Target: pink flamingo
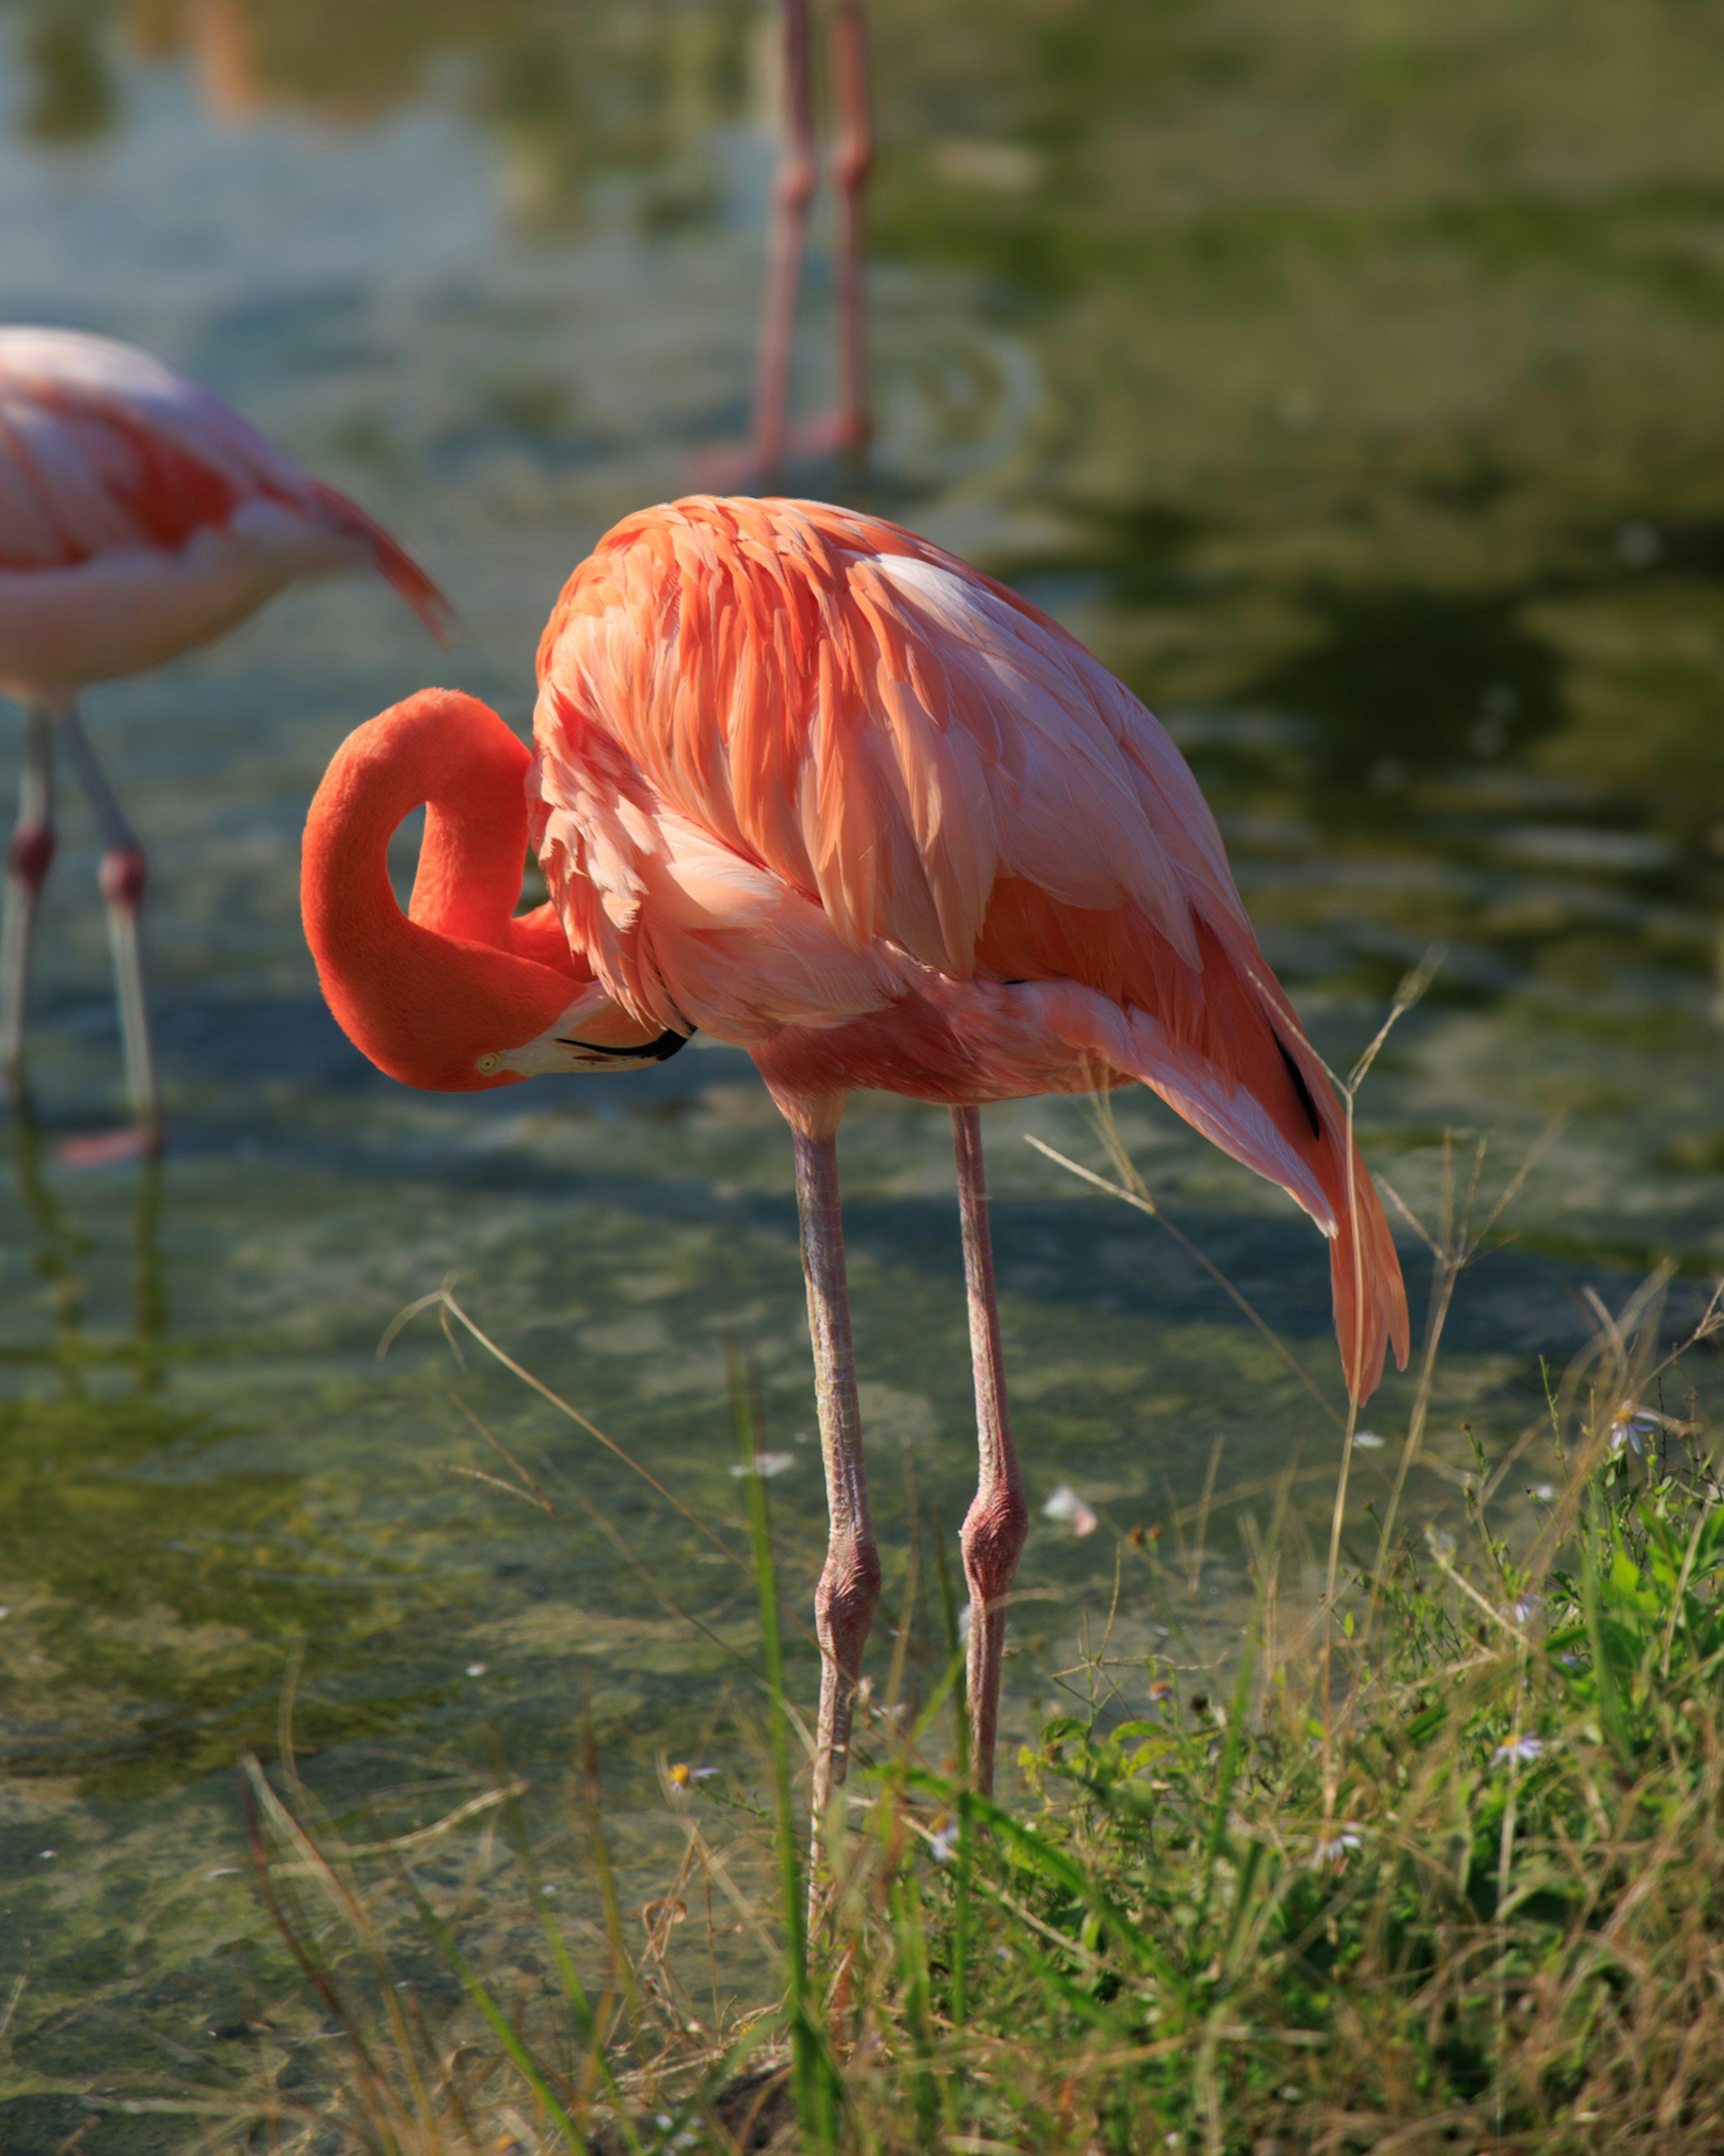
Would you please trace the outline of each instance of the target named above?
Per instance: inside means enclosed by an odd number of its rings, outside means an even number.
[[[540,644],[533,757],[485,706],[454,691],[426,690],[357,730],[333,761],[312,806],[304,848],[303,916],[327,999],[349,1037],[382,1069],[415,1086],[471,1091],[545,1073],[623,1068],[664,1058],[698,1028],[749,1050],[792,1130],[831,1525],[816,1610],[824,1670],[813,1785],[817,1820],[845,1769],[854,1697],[880,1578],[865,1484],[839,1212],[834,1135],[849,1093],[864,1086],[952,1107],[979,1430],[980,1483],[961,1537],[972,1608],[967,1679],[978,1776],[991,1777],[1007,1596],[1027,1527],[1008,1413],[977,1103],[1143,1081],[1223,1150],[1287,1190],[1329,1239],[1336,1324],[1351,1396],[1369,1394],[1391,1339],[1405,1364],[1407,1311],[1394,1245],[1321,1064],[1255,946],[1209,811],[1173,744],[1147,711],[1054,621],[958,560],[885,521],[810,502],[695,498],[626,518],[568,580]],[[406,918],[392,896],[385,849],[405,814],[428,804],[418,878]],[[512,919],[530,834],[552,892],[547,906]]]
[[[54,852],[54,746],[62,741],[94,811],[104,850],[100,881],[108,912],[129,1088],[141,1144],[152,1152],[160,1142],[159,1111],[139,947],[139,916],[147,876],[144,851],[100,767],[77,711],[77,693],[88,684],[143,671],[220,635],[299,577],[374,567],[439,637],[443,595],[382,528],[346,497],[300,470],[225,405],[139,351],[90,335],[44,328],[0,329],[0,690],[24,706],[27,741],[19,815],[8,859],[3,934],[0,934],[0,1074],[20,1101],[29,965],[38,897]]]

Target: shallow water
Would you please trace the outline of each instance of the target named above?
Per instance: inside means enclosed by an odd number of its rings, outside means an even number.
[[[787,1141],[745,1058],[704,1042],[652,1074],[459,1100],[407,1095],[363,1065],[323,1012],[295,919],[297,833],[318,773],[351,725],[428,680],[459,683],[526,728],[536,633],[566,572],[617,514],[721,479],[746,429],[770,160],[770,42],[747,7],[290,8],[240,0],[0,14],[0,284],[5,314],[131,337],[198,376],[386,520],[458,604],[445,654],[380,586],[302,589],[208,654],[90,697],[90,725],[153,852],[150,952],[172,1142],[162,1173],[69,1171],[56,1148],[114,1116],[117,1063],[87,821],[73,801],[44,928],[33,1070],[42,1130],[13,1127],[0,1252],[0,2005],[28,1972],[0,2058],[0,2148],[55,2148],[83,2119],[78,2091],[179,2085],[232,2005],[259,1914],[239,1881],[235,1753],[272,1750],[290,1656],[308,1774],[326,1799],[444,1809],[489,1773],[490,1748],[553,1785],[590,1712],[632,1873],[647,1878],[668,1844],[655,1756],[746,1763],[752,1590],[701,1531],[738,1532],[725,1346],[757,1367],[793,1599],[812,1585],[823,1518]],[[1495,1455],[1537,1414],[1541,1355],[1560,1367],[1660,1256],[1677,1264],[1666,1323],[1680,1329],[1724,1250],[1716,964],[1724,853],[1723,175],[1716,27],[1696,11],[1565,10],[1559,54],[1542,17],[1431,8],[1325,17],[1308,41],[1244,0],[1223,16],[952,3],[936,22],[881,0],[874,324],[880,438],[867,478],[813,465],[793,485],[878,507],[1013,579],[1089,639],[1168,720],[1212,796],[1264,945],[1331,1060],[1350,1060],[1429,945],[1447,948],[1435,989],[1397,1031],[1361,1098],[1367,1157],[1429,1219],[1446,1131],[1488,1138],[1486,1202],[1556,1126],[1511,1216],[1519,1239],[1464,1281],[1445,1343],[1418,1518],[1456,1509],[1466,1424]],[[1105,1519],[1090,1540],[1038,1517],[1027,1554],[1009,1719],[1024,1727],[1113,1595],[1118,1530],[1160,1522],[1185,1535],[1208,1476],[1255,1506],[1294,1460],[1294,1537],[1321,1537],[1339,1445],[1335,1423],[1176,1243],[1032,1152],[1026,1134],[1101,1163],[1080,1102],[995,1109],[986,1118],[1019,1440],[1034,1502],[1069,1481]],[[853,1290],[890,1607],[903,1596],[911,1502],[955,1526],[972,1477],[959,1253],[943,1116],[863,1099],[844,1130]],[[1138,1098],[1120,1126],[1155,1193],[1337,1400],[1323,1248],[1291,1206]],[[1125,1574],[1114,1652],[1224,1652],[1247,1583],[1232,1507],[1178,1577],[1193,1645],[1163,1634],[1141,1568]],[[377,1362],[391,1317],[452,1275],[475,1317],[675,1492],[690,1519],[482,1357],[460,1368],[425,1315]],[[567,1495],[562,1524],[449,1470],[502,1469],[455,1398]],[[823,257],[816,249],[797,396],[813,413],[829,390]],[[1552,1463],[1534,1443],[1504,1488],[1511,1522]],[[1396,1439],[1412,1389],[1394,1379],[1367,1419]],[[1360,1455],[1357,1497],[1382,1497],[1393,1445]],[[1429,1268],[1403,1238],[1416,1314]]]

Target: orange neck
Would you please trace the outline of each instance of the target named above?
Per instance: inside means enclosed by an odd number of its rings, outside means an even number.
[[[346,1034],[378,1068],[414,1087],[445,1091],[480,1090],[514,1081],[515,1073],[481,1074],[477,1064],[540,1037],[592,983],[548,907],[516,920],[528,835],[524,783],[530,752],[485,706],[454,690],[425,690],[357,729],[338,751],[312,803],[304,841],[301,897],[304,924],[326,999]],[[427,825],[408,914],[403,915],[388,879],[387,847],[403,817],[423,803]]]

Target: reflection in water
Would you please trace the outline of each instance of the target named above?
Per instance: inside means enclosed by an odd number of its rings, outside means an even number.
[[[710,139],[715,128],[739,116],[753,98],[749,77],[756,54],[752,9],[734,5],[679,6],[671,0],[641,0],[625,10],[552,6],[533,0],[372,0],[362,9],[341,0],[132,0],[122,13],[131,49],[153,64],[189,54],[207,110],[228,124],[252,122],[285,106],[351,126],[422,96],[434,80],[451,85],[505,146],[505,199],[524,229],[546,235],[571,229],[587,216],[586,191],[595,177],[629,172],[641,182],[637,213],[644,228],[661,231],[706,220],[721,207]],[[102,48],[93,23],[79,25],[85,66],[100,72]],[[116,95],[105,75],[107,105],[86,134],[113,124]],[[43,59],[44,106],[50,61]]]
[[[75,1351],[80,1337],[85,1292],[76,1260],[90,1250],[90,1241],[69,1225],[51,1194],[44,1175],[44,1135],[26,1096],[15,1096],[10,1116],[13,1158],[17,1191],[34,1230],[32,1253],[32,1270],[47,1290],[53,1329],[52,1359],[69,1397],[77,1397],[81,1391],[80,1358]]]
[[[28,1101],[21,1099],[11,1110],[10,1132],[15,1189],[32,1229],[31,1263],[52,1314],[52,1342],[35,1355],[13,1350],[7,1358],[16,1368],[53,1368],[69,1400],[86,1398],[85,1375],[95,1369],[121,1368],[129,1372],[134,1392],[156,1393],[164,1384],[171,1315],[161,1238],[162,1163],[159,1155],[146,1154],[136,1163],[136,1185],[131,1209],[131,1324],[123,1334],[94,1340],[84,1327],[87,1289],[80,1265],[94,1250],[92,1238],[74,1225],[51,1187],[47,1170],[53,1147]]]
[[[21,54],[30,85],[20,122],[26,136],[46,146],[74,146],[102,136],[115,124],[119,109],[118,95],[104,49],[104,23],[96,8],[78,3],[56,5],[50,3],[34,12],[23,37]]]

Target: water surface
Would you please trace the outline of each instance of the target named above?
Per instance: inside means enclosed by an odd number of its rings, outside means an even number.
[[[629,507],[721,480],[746,431],[772,149],[770,27],[743,5],[291,8],[249,0],[0,10],[0,288],[5,315],[131,337],[196,375],[391,524],[459,608],[444,654],[380,585],[300,590],[211,651],[89,698],[90,725],[153,852],[150,951],[172,1143],[162,1173],[69,1172],[56,1148],[113,1117],[118,1067],[87,819],[74,800],[44,922],[33,1073],[43,1128],[17,1129],[0,1209],[0,2001],[28,1974],[0,2062],[0,2146],[49,2149],[82,2121],[78,2091],[182,2086],[242,2006],[259,1917],[236,1862],[235,1753],[272,1749],[290,1654],[307,1774],[331,1803],[403,1791],[392,1817],[446,1808],[506,1758],[553,1788],[589,1712],[634,1880],[668,1845],[654,1758],[709,1757],[746,1774],[752,1590],[701,1531],[736,1529],[726,1343],[757,1368],[793,1594],[806,1599],[824,1532],[787,1139],[744,1058],[703,1042],[653,1074],[459,1099],[408,1095],[365,1066],[324,1014],[296,923],[297,835],[320,771],[351,725],[430,680],[467,687],[526,730],[536,630],[569,567]],[[1464,1283],[1446,1345],[1417,1517],[1454,1510],[1468,1425],[1496,1454],[1537,1412],[1541,1355],[1560,1367],[1660,1258],[1675,1262],[1670,1327],[1690,1316],[1724,1249],[1716,960],[1724,860],[1724,174],[1716,23],[1689,8],[1321,10],[1297,32],[1255,0],[1222,10],[877,6],[881,133],[872,296],[880,439],[866,475],[810,465],[792,484],[890,514],[1013,580],[1081,634],[1167,719],[1212,797],[1263,943],[1326,1054],[1346,1065],[1429,946],[1447,949],[1435,989],[1394,1035],[1360,1104],[1366,1152],[1417,1211],[1435,1205],[1445,1132],[1488,1139],[1487,1194],[1556,1127],[1511,1217],[1518,1238]],[[1032,1499],[1071,1483],[1105,1520],[1088,1541],[1039,1517],[1027,1552],[1010,1719],[1023,1727],[1112,1596],[1120,1530],[1189,1519],[1219,1441],[1224,1493],[1298,1467],[1292,1538],[1321,1536],[1337,1425],[1179,1246],[1032,1152],[1027,1133],[1100,1163],[1081,1102],[1001,1107],[987,1116],[1008,1353]],[[856,1319],[890,1608],[902,1600],[911,1502],[955,1525],[973,1477],[959,1252],[943,1116],[863,1099],[843,1133]],[[1301,1217],[1145,1098],[1121,1101],[1120,1126],[1151,1186],[1337,1402],[1324,1250]],[[482,1359],[462,1370],[427,1317],[377,1362],[393,1314],[451,1275],[475,1317],[675,1492],[691,1520]],[[1141,1566],[1124,1575],[1115,1649],[1200,1660],[1236,1635],[1246,1558],[1228,1511],[1193,1573],[1190,1646],[1164,1635]],[[500,1466],[458,1400],[566,1494],[565,1526],[449,1471]],[[817,234],[797,398],[812,413],[831,389],[823,235]],[[1553,1464],[1535,1444],[1504,1488],[1511,1518]],[[1393,1380],[1367,1419],[1398,1439],[1411,1387]],[[1381,1499],[1389,1447],[1361,1455],[1358,1497]],[[1429,1270],[1404,1238],[1415,1312]]]

